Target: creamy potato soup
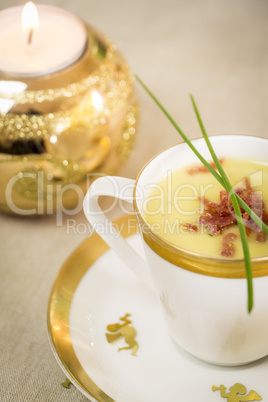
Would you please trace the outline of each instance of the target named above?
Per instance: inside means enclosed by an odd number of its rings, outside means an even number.
[[[163,180],[153,187],[150,195],[144,205],[143,216],[155,232],[167,240],[180,247],[204,254],[232,258],[242,258],[243,254],[239,231],[228,195],[215,178],[199,164],[186,167],[177,171],[169,172]],[[267,224],[268,214],[268,163],[255,161],[249,161],[237,159],[223,159],[221,162],[234,189]],[[251,256],[260,256],[268,254],[268,240],[246,213],[242,211],[250,246]]]

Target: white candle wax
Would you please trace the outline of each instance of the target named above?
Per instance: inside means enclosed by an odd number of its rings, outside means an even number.
[[[27,40],[29,32],[26,32],[21,23],[23,7],[13,7],[0,11],[0,71],[11,75],[32,77],[37,76],[54,73],[72,64],[80,58],[86,48],[87,42],[87,35],[85,26],[81,20],[74,15],[67,11],[56,7],[45,5],[37,5],[39,20],[38,27],[34,28],[32,34],[31,43]]]

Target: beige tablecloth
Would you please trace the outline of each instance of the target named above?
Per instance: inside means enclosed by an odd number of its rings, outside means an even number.
[[[189,92],[194,94],[209,134],[222,133],[247,133],[268,138],[268,4],[266,0],[143,0],[131,1],[45,0],[43,2],[66,8],[106,34],[118,45],[128,61],[133,71],[139,74],[165,105],[191,139],[200,135],[189,98]],[[29,219],[0,214],[0,359],[0,400],[13,402],[38,401],[83,401],[87,399],[73,386],[68,390],[60,385],[66,379],[52,353],[47,337],[46,316],[48,299],[55,278],[66,258],[84,239],[86,235],[74,229],[86,221],[82,212],[76,215],[64,217],[62,224],[58,227],[56,217]],[[139,128],[134,150],[130,158],[118,174],[134,178],[142,166],[149,158],[161,150],[180,141],[178,135],[142,89],[137,85],[141,108]],[[20,4],[22,0],[0,0],[0,9]],[[72,230],[68,224],[70,217],[76,221]]]

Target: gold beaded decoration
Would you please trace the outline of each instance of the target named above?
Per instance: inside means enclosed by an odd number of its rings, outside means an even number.
[[[0,90],[0,98],[10,106],[8,111],[0,109],[0,185],[3,190],[0,195],[0,209],[14,213],[30,215],[51,213],[60,208],[75,208],[82,198],[81,194],[86,190],[92,175],[115,172],[129,155],[134,143],[138,110],[133,84],[133,78],[128,65],[113,43],[87,25],[88,39],[88,47],[81,59],[66,69],[51,75],[36,78],[10,77],[0,73],[0,81],[18,81],[24,84],[26,89],[21,92],[7,93]],[[68,191],[71,184],[74,191]]]

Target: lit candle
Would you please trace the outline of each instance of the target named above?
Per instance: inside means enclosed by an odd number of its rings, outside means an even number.
[[[26,76],[31,77],[54,73],[74,63],[81,57],[85,50],[87,45],[87,34],[85,26],[81,20],[69,12],[52,6],[44,5],[38,5],[36,9],[33,3],[27,3],[24,9],[21,7],[14,7],[0,11],[0,72],[11,75],[18,76]]]
[[[37,31],[39,24],[39,18],[37,10],[35,6],[32,2],[28,2],[23,9],[21,22],[22,20],[22,26],[26,32],[28,37],[27,42],[30,47],[32,44],[32,38],[35,30],[36,31]]]

